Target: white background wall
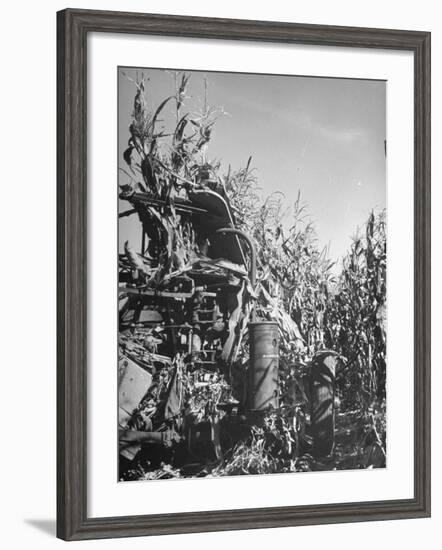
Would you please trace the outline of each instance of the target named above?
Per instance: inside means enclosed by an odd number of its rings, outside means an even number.
[[[2,506],[0,540],[3,548],[52,549],[65,543],[54,539],[55,519],[55,152],[55,62],[56,56],[55,11],[67,7],[72,7],[289,21],[297,22],[424,30],[432,31],[433,127],[433,433],[433,515],[431,519],[162,537],[154,539],[138,539],[71,543],[72,547],[140,548],[160,544],[165,548],[242,548],[249,546],[258,549],[287,545],[291,548],[354,548],[358,549],[389,548],[414,549],[423,545],[427,549],[440,548],[442,532],[442,493],[440,457],[442,450],[442,404],[437,389],[442,383],[438,347],[442,327],[440,318],[442,262],[442,195],[441,188],[442,164],[440,152],[442,147],[442,21],[438,1],[376,0],[361,3],[350,0],[311,0],[297,3],[278,0],[267,2],[225,0],[221,2],[168,0],[150,1],[95,0],[93,4],[70,1],[33,2],[23,1],[2,4],[0,114],[1,156],[0,189],[3,205],[0,217],[2,265],[1,363],[2,381],[2,425],[0,501]]]

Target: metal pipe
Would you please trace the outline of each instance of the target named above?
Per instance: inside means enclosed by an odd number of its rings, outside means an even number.
[[[139,203],[144,204],[150,206],[167,206],[167,201],[159,199],[152,197],[146,193],[140,192],[136,192],[131,195],[128,199],[134,203]],[[174,205],[176,210],[199,214],[207,214],[210,212],[207,210],[202,208],[196,207],[189,203],[183,202],[183,199],[176,199]],[[126,198],[121,196],[120,196],[120,198]]]
[[[135,209],[130,209],[128,210],[127,210],[118,214],[118,217],[121,218],[129,216],[137,212],[137,210]]]
[[[216,231],[217,234],[226,233],[234,234],[238,236],[243,238],[247,243],[250,250],[251,260],[250,279],[252,287],[254,288],[256,283],[256,250],[253,242],[249,236],[244,232],[235,228],[221,228]]]
[[[242,238],[248,244],[250,252],[250,264],[251,262],[250,271],[250,280],[253,290],[255,290],[256,280],[256,250],[253,242],[249,235],[243,231],[235,228],[221,228],[216,231],[216,234],[228,233],[237,235],[237,236]],[[254,322],[255,320],[255,309],[253,308],[251,315],[251,321]]]

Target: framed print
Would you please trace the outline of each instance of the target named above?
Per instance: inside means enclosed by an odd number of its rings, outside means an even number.
[[[273,527],[428,516],[430,512],[430,33],[419,32],[67,9],[58,13],[58,356],[57,431],[58,537],[68,540]]]

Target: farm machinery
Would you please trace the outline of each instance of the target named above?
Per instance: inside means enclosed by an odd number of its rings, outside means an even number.
[[[255,434],[268,430],[275,452],[294,457],[306,452],[316,456],[326,456],[332,451],[334,438],[334,399],[335,373],[338,357],[333,351],[323,350],[293,375],[292,383],[282,382],[280,375],[280,347],[283,325],[288,327],[289,338],[301,339],[294,322],[285,314],[276,314],[269,293],[257,284],[256,252],[253,239],[237,228],[227,198],[207,186],[173,198],[157,199],[145,192],[123,189],[119,198],[131,206],[120,213],[120,219],[132,217],[141,227],[141,248],[137,253],[128,241],[119,256],[119,422],[120,476],[126,476],[136,462],[145,469],[157,469],[166,463],[179,470],[180,475],[207,475]]]

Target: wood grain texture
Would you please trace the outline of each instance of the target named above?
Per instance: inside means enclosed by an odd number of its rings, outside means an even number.
[[[69,540],[276,527],[330,523],[426,517],[430,515],[430,200],[430,33],[423,32],[254,21],[80,10],[64,10],[57,16],[57,297],[57,537]],[[93,31],[274,42],[404,50],[412,51],[414,55],[415,101],[415,183],[415,242],[415,355],[414,359],[415,387],[414,498],[405,500],[234,510],[97,518],[87,518],[87,383],[87,152],[86,148],[87,128],[87,33]]]

